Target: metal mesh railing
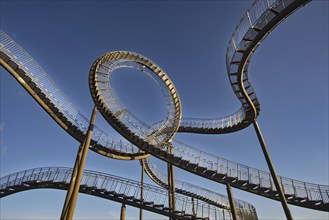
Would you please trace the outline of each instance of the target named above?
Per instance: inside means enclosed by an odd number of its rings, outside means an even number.
[[[124,196],[129,199],[129,197],[139,199],[141,198],[141,183],[136,181],[116,176],[94,171],[85,170],[81,182],[81,187],[88,187],[101,190],[105,192]],[[53,184],[60,183],[69,184],[72,173],[72,168],[58,167],[45,167],[41,168],[37,168],[19,172],[0,178],[0,191],[13,187],[31,183],[37,181],[40,183],[44,182]],[[180,211],[186,214],[194,215],[193,210],[194,208],[196,216],[211,219],[231,219],[231,215],[229,211],[215,207],[197,199],[193,199],[190,197],[182,195],[176,195],[175,197],[176,211]],[[153,204],[163,205],[163,207],[169,207],[168,202],[168,190],[148,184],[143,184],[143,201],[148,202],[153,202]]]
[[[267,189],[272,191],[276,191],[272,178],[270,173],[257,169],[219,157],[192,147],[181,142],[175,141],[172,143],[174,155],[197,165],[213,171],[216,173],[226,175],[224,176],[236,179],[238,181],[244,181],[249,184],[254,184],[261,188]],[[303,198],[308,201],[318,201],[325,204],[329,204],[329,186],[313,184],[291,179],[289,178],[278,176],[280,183],[285,194],[293,196],[296,198]]]
[[[78,110],[73,104],[64,94],[58,87],[48,76],[32,57],[12,39],[5,33],[0,29],[0,50],[4,53],[21,68],[51,101],[68,120],[82,132],[85,134],[88,128],[89,123],[89,119]],[[133,145],[125,141],[123,142],[121,139],[117,138],[106,132],[97,126],[95,126],[94,129],[92,139],[105,148],[114,149],[118,151],[130,153],[136,153],[140,151],[140,149]]]
[[[228,208],[230,207],[228,197],[223,195],[196,185],[186,182],[175,179],[175,187],[178,189],[188,192],[192,192],[203,197],[211,200]],[[258,218],[257,217],[256,211],[253,205],[245,201],[237,199],[234,199],[236,208],[237,208],[238,214],[238,215],[242,217],[247,215],[250,216],[254,216],[254,219]],[[152,174],[160,181],[160,185],[167,185],[168,180],[166,175],[157,168],[150,158],[144,159],[146,163],[147,168],[150,172],[150,176]]]
[[[245,44],[245,37],[249,35],[252,37],[250,33],[253,28],[261,28],[271,20],[266,17],[275,16],[268,12],[271,9],[276,9],[281,11],[285,8],[289,6],[293,1],[276,0],[255,0],[241,19],[233,32],[227,48],[226,58],[227,65],[230,66],[236,52],[240,49],[244,49],[246,45]],[[248,38],[252,41],[253,39]]]
[[[180,125],[183,127],[203,128],[204,129],[220,129],[229,128],[237,125],[241,123],[245,118],[245,111],[243,107],[242,106],[239,110],[234,113],[227,116],[222,117],[218,118],[191,118],[183,117]]]

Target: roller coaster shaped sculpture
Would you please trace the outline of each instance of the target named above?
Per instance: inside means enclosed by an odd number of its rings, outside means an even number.
[[[242,104],[241,108],[233,114],[221,118],[209,119],[182,118],[182,110],[177,90],[165,72],[152,61],[136,53],[124,51],[113,51],[100,56],[92,65],[89,76],[89,85],[91,94],[97,109],[112,127],[131,143],[124,142],[101,129],[97,125],[91,126],[90,122],[72,103],[53,82],[36,62],[12,39],[1,30],[0,37],[0,63],[28,92],[51,117],[68,133],[83,145],[83,143],[90,149],[106,157],[123,160],[140,160],[142,167],[149,177],[162,188],[103,173],[85,170],[81,175],[82,181],[79,187],[80,192],[112,200],[164,215],[174,219],[257,219],[256,209],[247,202],[230,197],[229,188],[233,187],[271,199],[281,201],[288,220],[292,218],[286,203],[307,208],[329,212],[329,186],[313,184],[277,176],[269,157],[256,120],[260,110],[260,104],[248,78],[248,66],[252,56],[259,45],[273,28],[293,12],[309,2],[308,0],[256,0],[245,13],[233,33],[226,52],[227,72],[232,89]],[[212,155],[173,139],[177,132],[184,132],[208,134],[221,134],[237,131],[245,128],[253,123],[270,169],[270,173]],[[142,71],[154,80],[160,88],[167,102],[167,116],[163,121],[149,125],[143,122],[127,109],[117,96],[110,82],[110,74],[118,68],[132,68]],[[0,178],[0,198],[22,191],[37,188],[46,188],[67,189],[75,170],[58,167],[30,169]],[[174,166],[213,181],[227,185],[229,197],[208,190],[192,184],[177,180],[160,172],[152,162],[151,155],[168,163],[168,168]],[[90,145],[84,142],[90,130]]]

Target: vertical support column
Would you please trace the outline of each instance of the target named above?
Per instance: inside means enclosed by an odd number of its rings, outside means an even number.
[[[233,196],[229,182],[228,184],[227,182],[226,187],[228,196],[231,210],[232,214],[232,216],[233,220],[238,220],[237,214],[236,210]]]
[[[167,164],[168,179],[168,183],[169,201],[169,208],[171,208],[173,212],[176,210],[175,198],[175,194],[174,173],[174,166],[172,164],[168,163]],[[171,145],[169,146],[168,144],[167,152],[171,154],[173,153],[173,150]],[[170,218],[168,219],[172,220],[174,219]]]
[[[122,203],[121,209],[120,220],[125,220],[126,207],[124,203]]]
[[[79,190],[85,163],[87,156],[93,131],[93,129],[96,117],[97,110],[96,106],[94,106],[91,117],[90,122],[84,142],[80,147],[77,156],[72,174],[71,181],[73,180],[74,181],[70,183],[69,191],[70,189],[72,190],[67,192],[66,198],[62,212],[61,217],[62,220],[67,220],[67,219],[71,220],[73,217],[74,211]]]
[[[67,192],[65,200],[62,211],[61,218],[61,219],[65,219],[67,214],[69,202],[70,202],[73,191],[77,176],[77,170],[79,169],[74,169],[79,166],[79,161],[81,161],[82,151],[85,141],[79,146],[78,151],[78,153],[75,161],[74,168],[72,172],[71,177],[69,188]]]
[[[259,141],[265,158],[270,171],[272,177],[276,188],[279,195],[280,200],[284,210],[287,220],[293,220],[293,218],[290,211],[284,194],[280,184],[275,170],[273,165],[269,154],[264,140],[262,135],[258,124],[256,120],[254,120],[253,124]]]
[[[141,163],[141,192],[140,196],[141,202],[142,204],[144,200],[144,161],[142,158]],[[143,218],[143,210],[141,207],[140,210],[139,219],[142,220]]]

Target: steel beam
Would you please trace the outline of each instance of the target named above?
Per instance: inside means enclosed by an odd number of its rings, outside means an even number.
[[[144,200],[144,160],[141,160],[141,192],[140,197],[142,203]],[[143,210],[144,209],[140,208],[139,219],[142,220],[143,218]]]
[[[176,209],[175,198],[175,185],[174,180],[175,182],[174,175],[174,167],[172,164],[168,163],[167,164],[168,180],[168,184],[169,202],[169,207],[172,211],[174,213]],[[167,151],[169,154],[173,154],[173,151],[172,146],[168,146]],[[173,218],[169,218],[170,220],[174,220]]]
[[[233,195],[231,189],[230,184],[226,184],[226,187],[229,200],[230,206],[231,211],[233,220],[238,220],[238,218],[235,206]]]
[[[81,148],[79,148],[72,175],[72,179],[75,181],[71,183],[70,184],[70,189],[73,184],[72,189],[73,187],[72,193],[68,191],[62,212],[61,219],[64,220],[71,220],[73,217],[74,212],[77,199],[84,168],[86,159],[87,157],[94,126],[97,110],[96,106],[94,106],[91,117],[84,143]],[[73,174],[77,174],[74,178]]]
[[[271,174],[273,180],[277,191],[279,195],[280,200],[284,210],[287,220],[293,220],[293,218],[292,216],[289,208],[283,191],[281,185],[279,181],[275,170],[273,165],[268,151],[264,140],[258,124],[256,120],[256,118],[253,123],[259,141],[265,158]]]

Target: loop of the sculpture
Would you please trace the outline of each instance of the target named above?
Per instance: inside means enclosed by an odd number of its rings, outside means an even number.
[[[157,66],[154,62],[136,53],[124,51],[113,51],[100,56],[92,65],[89,76],[89,81],[90,91],[95,104],[102,115],[116,130],[130,141],[136,144],[133,140],[136,136],[140,139],[148,142],[153,145],[160,147],[164,147],[166,143],[170,142],[175,135],[180,125],[181,117],[182,113],[180,100],[176,89],[172,82],[162,69]],[[145,73],[155,81],[160,88],[166,100],[167,114],[161,125],[153,126],[148,125],[141,120],[128,110],[125,105],[121,102],[112,86],[110,76],[118,68],[133,68]]]

